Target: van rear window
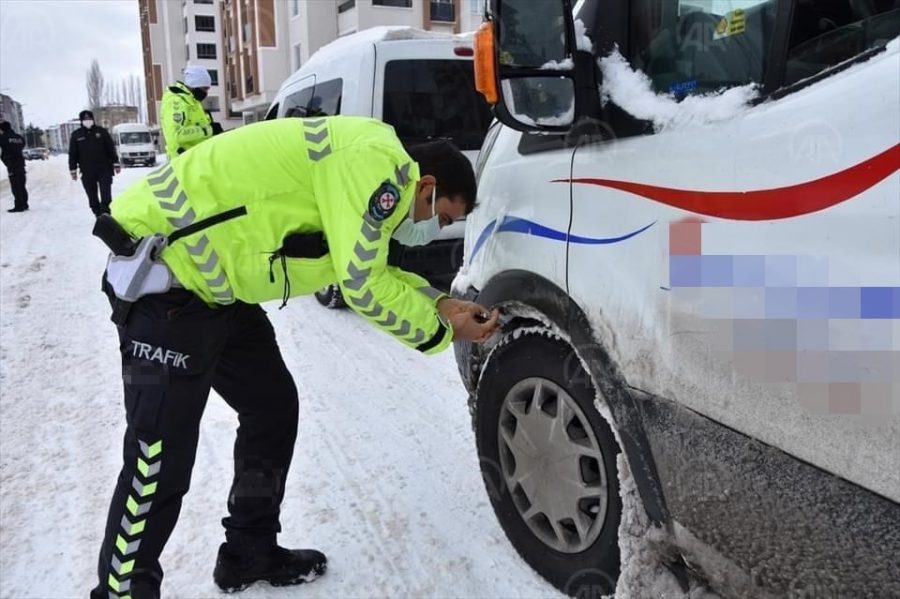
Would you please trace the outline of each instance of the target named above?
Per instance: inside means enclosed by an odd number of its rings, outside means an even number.
[[[492,118],[491,110],[482,96],[475,91],[473,63],[467,60],[400,60],[387,62],[385,69],[383,120],[393,126],[402,141],[415,143],[441,138],[451,139],[461,150],[476,150],[480,148]]]

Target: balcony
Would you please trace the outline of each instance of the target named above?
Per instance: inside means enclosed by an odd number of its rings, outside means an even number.
[[[448,22],[455,22],[455,5],[451,2],[444,2],[433,0],[430,3],[430,17],[431,21]]]

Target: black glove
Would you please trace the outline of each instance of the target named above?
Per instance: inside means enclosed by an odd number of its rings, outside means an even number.
[[[213,137],[214,136],[223,133],[223,129],[220,123],[213,121],[211,124]]]

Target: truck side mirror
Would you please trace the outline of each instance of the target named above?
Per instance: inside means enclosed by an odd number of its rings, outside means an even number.
[[[490,5],[484,22],[475,35],[475,66],[476,88],[495,109],[495,115],[503,124],[520,131],[543,132],[567,132],[576,119],[575,42],[571,0],[490,0]]]

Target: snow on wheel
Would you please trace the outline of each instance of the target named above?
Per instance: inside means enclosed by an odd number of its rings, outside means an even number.
[[[329,309],[341,309],[346,307],[341,290],[337,285],[331,284],[316,292],[314,294],[319,303]]]
[[[535,330],[518,336],[507,336],[489,356],[476,391],[475,431],[482,472],[494,511],[513,546],[530,566],[560,590],[575,597],[588,588],[595,596],[613,594],[620,569],[618,534],[621,510],[616,464],[619,447],[609,426],[593,405],[595,392],[569,344]]]

